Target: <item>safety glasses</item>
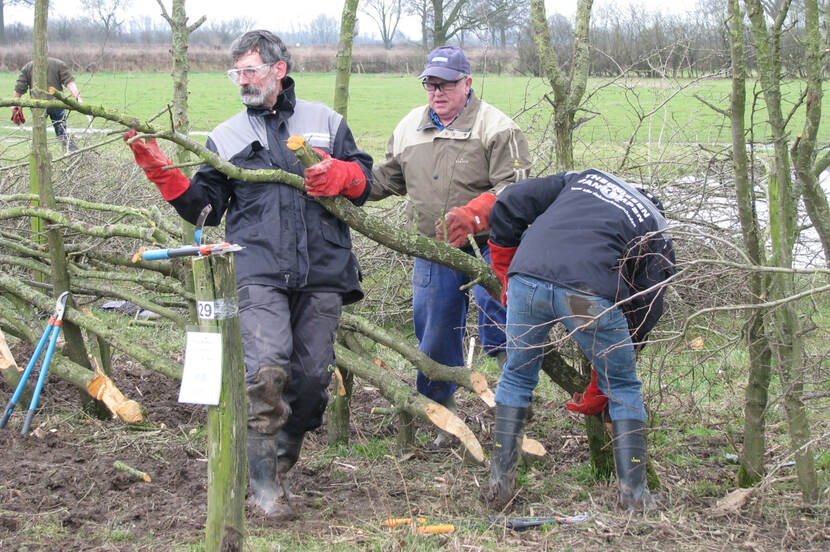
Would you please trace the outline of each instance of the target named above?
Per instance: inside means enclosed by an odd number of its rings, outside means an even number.
[[[424,89],[428,92],[434,92],[440,90],[447,92],[455,89],[458,83],[462,81],[466,77],[462,77],[462,78],[454,81],[438,82],[432,82],[424,81],[422,82]]]
[[[234,84],[239,84],[241,74],[243,74],[249,79],[256,77],[263,77],[273,64],[263,64],[258,66],[228,69],[227,73],[228,77]]]

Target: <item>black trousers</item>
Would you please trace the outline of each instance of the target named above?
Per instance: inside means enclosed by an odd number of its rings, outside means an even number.
[[[328,388],[334,364],[334,341],[342,307],[341,294],[333,292],[284,291],[272,286],[247,285],[239,288],[239,313],[246,368],[246,383],[248,387],[249,413],[251,409],[250,401],[273,401],[276,411],[280,408],[277,404],[281,398],[291,409],[283,428],[290,433],[296,434],[315,429],[321,425],[328,398]],[[288,374],[282,397],[262,397],[260,392],[253,398],[250,391],[260,372],[261,367],[281,366]],[[249,416],[249,428],[260,433],[274,433],[280,428],[264,419],[254,420]],[[258,407],[258,411],[268,411]]]

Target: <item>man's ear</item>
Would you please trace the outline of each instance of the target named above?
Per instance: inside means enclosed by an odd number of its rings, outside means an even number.
[[[275,64],[276,74],[277,78],[281,80],[287,75],[287,65],[285,61],[280,61]]]

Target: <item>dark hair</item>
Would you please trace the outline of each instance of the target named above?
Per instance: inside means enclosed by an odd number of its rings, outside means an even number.
[[[293,65],[290,53],[281,38],[267,30],[253,30],[245,33],[239,37],[231,44],[230,51],[234,63],[242,56],[248,52],[253,51],[258,52],[264,63],[272,65],[280,61],[285,62],[287,67],[287,74],[291,70]]]

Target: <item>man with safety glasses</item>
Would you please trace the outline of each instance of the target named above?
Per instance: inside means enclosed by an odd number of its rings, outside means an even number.
[[[247,182],[235,179],[204,163],[191,180],[177,169],[163,170],[170,163],[152,138],[142,141],[132,130],[127,136],[137,162],[182,217],[194,223],[206,203],[214,207],[205,224],[218,225],[226,212],[226,240],[244,247],[235,257],[240,322],[245,356],[248,405],[248,463],[251,492],[249,503],[266,516],[278,518],[292,513],[280,482],[298,459],[305,433],[320,426],[328,397],[327,389],[334,360],[333,344],[342,306],[362,299],[359,265],[352,252],[349,227],[296,188],[277,182]],[[364,203],[371,188],[372,157],[358,149],[345,119],[325,105],[296,99],[294,80],[288,75],[293,63],[283,40],[268,31],[256,30],[244,34],[230,46],[234,66],[227,74],[239,87],[245,109],[212,130],[206,147],[231,163],[246,169],[279,169],[305,177],[307,194],[317,196],[344,195],[357,205]],[[288,137],[301,134],[323,159],[306,171],[286,145]]]
[[[525,177],[530,164],[527,142],[517,124],[499,110],[479,99],[472,90],[471,66],[464,52],[456,46],[440,46],[428,54],[426,68],[419,76],[427,95],[427,105],[415,108],[399,122],[388,143],[385,160],[374,167],[375,185],[368,199],[377,200],[392,195],[408,195],[408,225],[423,234],[442,240],[473,255],[473,245],[467,237],[471,234],[484,258],[489,260],[488,235],[488,215],[497,195],[509,184]],[[420,350],[436,361],[449,366],[464,365],[463,342],[469,299],[468,291],[458,289],[469,281],[465,275],[435,263],[416,257],[413,274],[413,297],[414,327]],[[481,286],[473,286],[473,293],[478,309],[478,332],[483,350],[503,363],[505,311],[498,301],[493,300]],[[419,371],[417,378],[417,391],[454,411],[456,385],[450,382],[432,381]],[[447,434],[441,434],[436,441],[437,446],[448,442]]]

